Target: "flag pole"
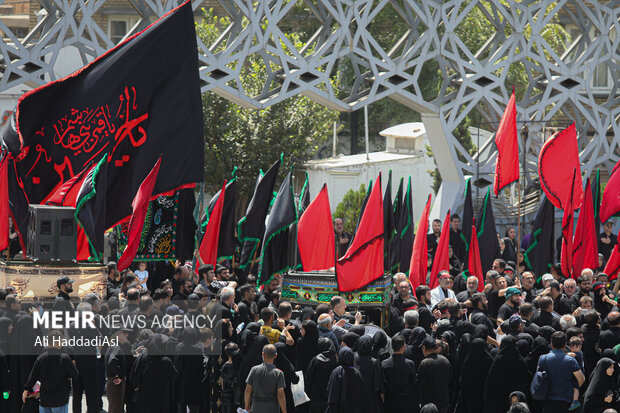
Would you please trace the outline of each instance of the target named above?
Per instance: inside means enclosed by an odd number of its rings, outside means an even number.
[[[526,165],[526,142],[528,137],[529,131],[527,124],[524,124],[521,130],[521,134],[523,143],[523,159],[522,157],[523,180],[520,184],[519,193],[518,208],[518,218],[517,251],[518,251],[520,246],[521,240],[521,210],[522,198],[521,196],[523,192],[523,199],[525,198],[526,182],[526,172],[527,174]]]
[[[250,270],[249,268],[248,274],[252,274],[252,272],[257,255],[258,251],[258,247],[260,246],[260,242],[259,240],[255,249],[252,259],[250,263]]]

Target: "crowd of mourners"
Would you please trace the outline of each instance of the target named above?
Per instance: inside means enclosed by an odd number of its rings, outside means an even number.
[[[534,274],[525,266],[496,258],[481,287],[477,276],[466,277],[452,268],[438,274],[439,287],[432,289],[424,284],[413,289],[405,273],[395,273],[383,326],[370,324],[368,315],[347,307],[347,300],[339,295],[314,307],[297,307],[280,296],[282,277],[274,277],[261,289],[256,288],[256,277],[240,275],[223,265],[202,265],[195,273],[190,265],[178,263],[171,278],[156,282],[143,263],[134,271],[119,272],[113,262],[107,265],[107,295],[104,300],[92,293],[79,300],[71,298],[73,281],[64,275],[57,280],[58,295],[51,305],[56,310],[94,313],[96,318],[116,314],[143,314],[148,320],[165,315],[179,319],[216,314],[219,322],[212,328],[148,326],[139,330],[129,328],[89,331],[52,330],[44,332],[50,337],[81,333],[115,338],[119,343],[90,352],[49,345],[41,355],[20,355],[16,349],[32,329],[32,315],[42,304],[35,301],[21,301],[12,289],[0,290],[0,391],[0,412],[44,411],[81,413],[83,396],[88,413],[101,413],[105,394],[108,412],[224,412],[250,411],[259,413],[446,412],[460,413],[549,412],[616,412],[620,404],[618,362],[620,358],[620,314],[616,300],[619,285],[598,269],[584,269],[577,279],[564,278],[557,264],[546,274]],[[533,384],[547,383],[543,392]]]

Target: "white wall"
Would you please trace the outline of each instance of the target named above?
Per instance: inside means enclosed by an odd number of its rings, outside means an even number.
[[[350,189],[358,190],[362,183],[366,185],[371,178],[374,182],[381,171],[382,174],[382,190],[385,191],[387,177],[391,168],[392,172],[392,198],[396,194],[401,176],[405,179],[403,192],[406,191],[408,177],[411,176],[414,219],[417,223],[427,200],[428,194],[432,192],[432,179],[427,171],[435,168],[432,158],[424,157],[414,157],[387,162],[363,164],[347,168],[347,171],[309,169],[310,196],[312,200],[325,183],[327,183],[332,213],[336,210],[337,205],[341,202],[346,192]]]

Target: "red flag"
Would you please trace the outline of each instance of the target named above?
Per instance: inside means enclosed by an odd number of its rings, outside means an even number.
[[[563,212],[562,229],[561,263],[561,266],[563,274],[566,278],[573,278],[573,239],[574,219],[573,196],[573,191],[570,191],[567,195],[566,199],[564,203],[565,208]],[[572,181],[575,182],[576,172],[574,168],[572,175]]]
[[[45,204],[50,205],[76,207],[76,200],[83,183],[90,172],[95,165],[93,165],[84,169],[63,184],[52,194],[44,202]],[[76,260],[79,261],[84,261],[89,259],[90,255],[88,240],[82,227],[78,224],[77,229],[77,237]]]
[[[498,151],[495,168],[494,190],[495,196],[505,187],[511,183],[519,179],[519,162],[518,139],[516,116],[517,115],[516,108],[515,92],[513,91],[501,120],[495,137],[495,141]]]
[[[1,251],[9,247],[9,206],[8,183],[8,153],[5,152],[0,164],[0,251]]]
[[[620,244],[616,244],[613,249],[603,271],[603,273],[607,274],[610,281],[618,278],[618,274],[620,271]],[[618,235],[620,237],[620,231]]]
[[[201,261],[205,264],[217,265],[217,254],[221,221],[225,196],[226,184],[226,180],[225,180],[218,198],[209,217],[203,238],[199,248],[199,253]]]
[[[429,283],[429,287],[432,289],[438,287],[438,281],[437,277],[440,271],[446,270],[450,270],[449,259],[450,217],[450,210],[449,210],[444,220],[440,237],[434,259]]]
[[[414,239],[413,248],[410,263],[410,270],[409,279],[413,289],[420,285],[426,285],[426,279],[428,268],[428,251],[427,236],[429,228],[429,219],[431,199],[431,195],[429,195],[427,202],[419,221],[416,235]]]
[[[475,275],[478,279],[478,284],[477,291],[481,293],[484,289],[484,284],[485,278],[483,273],[480,255],[479,246],[475,225],[472,225],[471,239],[468,257],[468,271],[470,275]]]
[[[573,242],[573,268],[575,277],[579,276],[584,268],[594,269],[598,267],[598,254],[597,237],[595,224],[594,208],[589,177],[586,184],[582,206],[579,216]]]
[[[143,227],[149,204],[157,178],[161,163],[162,158],[160,156],[153,168],[141,184],[132,202],[132,214],[129,223],[128,240],[126,248],[119,260],[117,266],[119,271],[126,269],[132,262],[139,247]]]
[[[384,238],[383,205],[381,186],[381,175],[379,175],[369,197],[352,242],[344,256],[336,261],[336,272],[339,290],[345,292],[361,288],[383,275],[384,267]]]
[[[327,186],[325,184],[320,192],[305,210],[298,222],[298,229],[297,240],[304,271],[324,270],[335,266],[335,239],[333,233],[333,227],[329,202]]]
[[[611,217],[620,211],[620,161],[617,162],[612,171],[603,193],[600,214],[600,220],[604,223]]]
[[[564,205],[568,198],[568,194],[572,192],[572,209],[579,209],[581,206],[581,201],[583,193],[583,185],[582,181],[575,125],[575,122],[565,129],[554,134],[543,146],[539,155],[539,163],[538,167],[541,186],[547,196],[554,206],[564,210]],[[576,170],[576,183],[571,180],[573,170]]]

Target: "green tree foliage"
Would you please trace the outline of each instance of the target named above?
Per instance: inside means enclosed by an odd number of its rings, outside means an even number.
[[[353,235],[361,209],[362,204],[366,196],[367,191],[365,186],[363,183],[358,190],[350,189],[344,196],[342,200],[338,205],[332,218],[342,218],[344,222],[344,230]]]
[[[205,92],[203,96],[203,102],[205,154],[205,184],[208,191],[215,191],[220,188],[224,179],[229,179],[231,172],[236,165],[240,171],[237,173],[241,206],[247,204],[252,193],[257,175],[260,169],[265,170],[284,153],[281,171],[287,171],[292,164],[306,161],[331,135],[333,122],[337,119],[338,113],[327,109],[303,96],[296,96],[263,110],[245,109],[211,92]],[[267,67],[261,55],[250,56],[241,70],[242,84],[247,94],[260,95]],[[197,34],[206,45],[212,45],[219,37],[223,30],[230,22],[228,18],[219,18],[210,10],[204,12],[204,19],[196,25]],[[295,44],[300,43],[293,33],[290,37]]]

